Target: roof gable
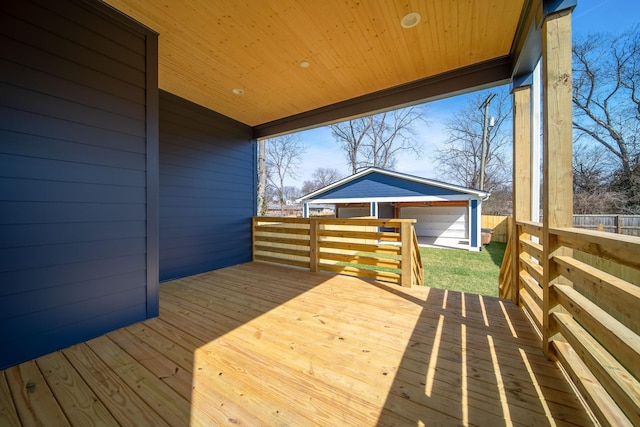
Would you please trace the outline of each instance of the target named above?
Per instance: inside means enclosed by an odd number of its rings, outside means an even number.
[[[431,196],[435,197],[468,196],[485,198],[488,193],[428,179],[376,168],[370,168],[302,197],[300,201],[338,199],[396,198],[419,197]]]

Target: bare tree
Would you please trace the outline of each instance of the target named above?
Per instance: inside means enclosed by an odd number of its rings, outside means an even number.
[[[625,200],[624,194],[613,190],[611,186],[612,176],[610,162],[606,160],[611,156],[603,146],[586,143],[580,143],[579,139],[574,143],[573,164],[573,198],[574,214],[603,214],[619,212]]]
[[[332,168],[324,168],[320,167],[315,169],[312,175],[312,180],[305,180],[302,187],[302,194],[309,194],[320,189],[337,181],[341,178],[340,172],[336,169]]]
[[[399,153],[405,151],[411,151],[417,156],[421,156],[421,145],[415,137],[415,132],[413,126],[416,121],[423,120],[423,107],[411,107],[355,119],[340,123],[331,125],[332,134],[346,155],[349,166],[353,174],[365,167],[377,167],[390,169],[394,167]]]
[[[640,159],[640,25],[617,37],[601,34],[591,34],[574,42],[573,49],[573,103],[574,107],[573,125],[577,135],[586,137],[604,147],[618,161],[613,171],[616,177],[611,183],[626,194],[630,202],[636,207],[631,210],[640,210],[640,188],[637,184],[640,179],[638,174]]]
[[[286,202],[285,193],[285,177],[295,178],[294,179],[298,177],[298,171],[301,161],[301,157],[305,150],[304,145],[298,135],[292,134],[276,137],[265,141],[265,154],[267,177],[269,184],[275,188],[277,192],[277,198],[280,205],[281,212],[284,216],[284,207]]]
[[[435,159],[443,175],[455,183],[470,188],[480,188],[482,142],[484,123],[484,109],[480,107],[487,97],[487,92],[481,92],[471,99],[445,123],[449,136],[441,149],[437,150]],[[487,130],[487,147],[485,155],[485,191],[491,192],[498,189],[502,191],[509,191],[511,178],[510,165],[506,148],[510,147],[511,141],[511,130],[508,125],[511,119],[511,104],[509,95],[505,89],[493,92],[499,92],[490,105],[490,114],[493,118],[494,125]]]
[[[266,161],[265,144],[265,140],[258,140],[258,177],[257,200],[257,210],[258,215],[265,215],[267,211],[267,200],[266,196],[267,192],[267,176]]]
[[[286,203],[288,201],[293,201],[301,197],[302,195],[301,190],[299,187],[293,186],[285,186],[283,189],[283,197]]]

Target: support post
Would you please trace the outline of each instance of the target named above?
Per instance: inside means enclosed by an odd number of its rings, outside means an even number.
[[[550,228],[559,227],[571,227],[573,220],[572,167],[572,91],[571,8],[551,13],[544,18],[542,29],[543,91],[543,112],[544,116],[543,141],[543,279],[543,350],[548,357],[553,357],[550,341],[558,331],[552,328],[551,316],[553,311],[558,309],[553,284],[560,280],[559,266],[551,258],[559,252],[559,248],[556,236],[550,233]]]
[[[406,221],[401,223],[401,270],[402,268],[401,277],[401,283],[403,287],[412,287],[412,268],[413,259],[412,252],[413,248],[412,235],[412,224]]]
[[[511,235],[511,257],[512,273],[511,300],[517,305],[519,301],[520,276],[521,270],[520,257],[522,253],[519,242],[520,238],[520,232],[516,222],[531,219],[532,207],[532,173],[531,150],[531,86],[528,85],[514,88],[512,92],[513,96],[513,186],[513,229]]]

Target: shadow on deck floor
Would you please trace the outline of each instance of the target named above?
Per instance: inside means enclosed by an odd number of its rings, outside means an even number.
[[[32,425],[45,419],[47,425],[85,425],[95,419],[107,425],[309,425],[405,426],[462,425],[590,425],[591,421],[559,369],[541,354],[539,339],[520,309],[505,300],[427,288],[406,289],[382,283],[255,263],[236,266],[161,284],[161,316],[5,370],[0,375],[0,425]]]

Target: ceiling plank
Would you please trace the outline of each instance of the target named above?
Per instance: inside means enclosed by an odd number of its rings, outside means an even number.
[[[159,87],[169,92],[251,126],[257,126],[364,97],[375,97],[382,92],[509,55],[524,5],[531,0],[370,0],[357,2],[344,0],[261,0],[257,2],[225,0],[103,0],[109,4],[159,33]],[[401,28],[400,20],[407,12],[419,12],[422,18],[416,28]],[[245,93],[239,96],[231,92],[236,87]],[[303,60],[310,64],[305,69],[299,65]]]

